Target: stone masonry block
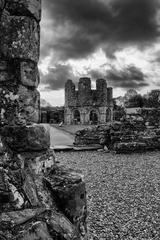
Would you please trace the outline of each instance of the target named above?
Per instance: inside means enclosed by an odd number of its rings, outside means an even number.
[[[5,83],[6,82],[10,81],[14,82],[18,81],[20,75],[19,70],[19,64],[17,60],[13,60],[13,59],[11,60],[0,60],[0,85]]]
[[[33,124],[35,125],[23,126],[6,126],[2,129],[1,133],[4,139],[4,142],[14,151],[18,152],[37,151],[46,150],[49,148],[50,144],[50,137],[49,132],[43,125]]]
[[[7,81],[11,78],[10,73],[8,66],[8,61],[6,61],[0,60],[0,83],[5,82]]]
[[[38,62],[39,57],[40,35],[40,31],[39,24],[33,19],[28,17],[14,16],[8,16],[7,14],[1,18],[0,27],[0,41],[1,45],[0,52],[0,57],[8,59],[13,58],[25,59],[35,61],[33,62]]]
[[[20,112],[21,116],[26,119],[30,122],[38,123],[39,122],[39,118],[40,112],[39,113],[40,101],[40,95],[38,91],[36,90],[31,90],[21,85],[20,85],[18,89],[17,95],[19,96],[19,100]]]
[[[21,211],[16,211],[15,213],[15,211],[3,213],[1,214],[0,223],[0,230],[4,229],[3,228],[3,223],[7,223],[7,224],[12,226],[12,227],[23,224],[28,221],[32,219],[37,217],[38,215],[43,213],[44,211],[45,213],[45,209],[44,208],[40,208],[38,209],[25,209]]]
[[[41,17],[41,0],[6,0],[6,8],[10,13],[11,15],[15,15],[26,16],[33,17],[38,21],[40,21]]]
[[[44,222],[38,221],[34,223],[33,222],[30,227],[21,234],[22,235],[18,237],[21,239],[26,240],[30,239],[29,240],[43,239],[46,240],[53,240],[53,239],[50,234],[46,223]]]
[[[37,65],[34,62],[30,61],[23,61],[20,63],[21,79],[21,83],[24,85],[34,87],[38,87],[39,81],[39,73]]]
[[[48,148],[46,152],[46,150],[42,152],[43,151],[29,152],[20,152],[17,156],[19,160],[23,162],[25,166],[25,172],[26,170],[26,169],[30,169],[30,170],[33,174],[33,175],[36,179],[37,177],[35,176],[43,174],[51,170],[54,165],[55,167],[55,155],[53,149]],[[28,170],[27,171],[28,173]]]
[[[1,125],[5,125],[7,124],[12,125],[16,124],[37,123],[39,122],[39,114],[40,96],[38,91],[29,89],[26,87],[21,85],[17,85],[11,82],[7,82],[7,85],[4,85],[0,86],[0,113]]]
[[[9,202],[11,198],[11,193],[6,181],[5,177],[5,173],[4,169],[0,168],[0,205],[4,204]]]
[[[38,197],[36,185],[33,178],[30,174],[26,174],[24,182],[23,189],[27,198],[28,199],[31,206],[34,207],[40,206],[40,202]]]
[[[3,230],[3,233],[5,233],[5,239],[35,240],[39,239],[48,240],[55,239],[76,240],[82,239],[79,235],[79,234],[76,230],[75,226],[63,215],[60,213],[53,212],[49,210],[43,208],[39,208],[37,209],[26,209],[19,211],[12,211],[4,213],[1,214],[0,223],[0,234]],[[5,226],[8,226],[8,230],[4,232]]]
[[[39,73],[38,68],[36,63],[32,61],[21,61],[14,59],[10,59],[12,60],[0,60],[0,85],[6,83],[4,82],[12,81],[10,82],[19,84],[21,81],[22,85],[30,87],[38,87],[39,81]]]
[[[86,228],[86,218],[87,214],[86,203],[86,197],[85,184],[82,179],[82,176],[72,171],[71,169],[67,170],[63,168],[58,168],[53,170],[49,176],[45,177],[44,182],[45,180],[46,184],[52,192],[54,197],[56,198],[57,204],[59,208],[62,212],[66,213],[65,214],[74,225],[76,225],[78,231],[81,235],[82,237],[86,236],[87,229]]]

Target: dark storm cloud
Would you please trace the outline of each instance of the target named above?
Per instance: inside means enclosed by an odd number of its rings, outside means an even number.
[[[118,70],[114,68],[110,69],[112,70],[107,71],[107,73],[106,77],[112,85],[114,87],[118,87],[126,89],[132,88],[137,89],[148,86],[149,84],[146,82],[147,76],[145,76],[143,72],[138,68],[134,66],[128,66],[128,67],[121,70]]]
[[[64,88],[64,85],[68,78],[69,79],[73,79],[74,77],[73,73],[72,72],[71,67],[68,65],[64,65],[58,64],[53,68],[49,68],[48,71],[49,71],[48,74],[44,75],[41,72],[41,77],[43,80],[43,84],[45,88],[45,92],[47,90],[51,91],[54,90],[59,90]]]
[[[158,26],[156,18],[157,11],[159,8],[159,0],[104,0],[106,1],[98,0],[44,0],[44,8],[48,11],[49,17],[52,22],[51,26],[56,35],[52,40],[47,42],[42,48],[43,55],[47,54],[50,50],[54,50],[55,54],[62,60],[66,60],[71,58],[76,59],[85,57],[94,52],[98,47],[102,47],[112,58],[115,50],[128,45],[135,45],[139,47],[143,47],[156,41],[159,35]]]

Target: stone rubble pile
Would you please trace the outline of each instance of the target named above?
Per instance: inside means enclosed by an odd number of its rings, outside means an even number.
[[[142,122],[133,121],[131,122],[125,121],[120,124],[118,129],[114,130],[112,129],[110,133],[111,135],[111,143],[110,145],[112,150],[116,151],[118,153],[141,152],[142,152],[150,150],[159,150],[160,148],[160,129],[153,127],[152,128],[148,127]]]
[[[117,153],[123,153],[138,152],[152,150],[160,150],[160,128],[158,125],[159,117],[156,122],[156,119],[153,126],[153,123],[145,120],[141,117],[138,118],[130,119],[126,119],[120,122],[116,122],[106,125],[101,125],[82,130],[76,133],[74,145],[78,146],[98,144],[103,146],[107,146],[109,150],[114,151]]]
[[[0,150],[0,239],[34,240],[40,239],[44,240],[48,240],[52,239],[57,240],[87,240],[86,215],[87,215],[86,202],[86,196],[85,185],[82,176],[64,167],[57,167],[53,150],[50,147],[50,136],[49,131],[43,125],[39,124],[39,92],[36,90],[39,82],[39,76],[37,64],[39,57],[40,34],[41,0],[0,0],[0,106],[0,133],[1,137]]]
[[[74,145],[76,146],[93,145],[97,144],[97,145],[102,143],[103,145],[103,141],[106,141],[106,135],[107,135],[110,128],[108,125],[97,125],[99,126],[89,127],[82,130],[77,131],[75,136]]]

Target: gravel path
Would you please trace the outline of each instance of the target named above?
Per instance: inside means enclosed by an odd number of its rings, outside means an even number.
[[[142,154],[122,155],[114,155],[113,154],[94,151],[92,152],[61,152],[56,154],[57,160],[59,163],[80,171],[84,174],[86,183],[88,207],[88,225],[90,240],[112,240],[116,239],[121,240],[159,240],[160,238],[160,152],[154,152]]]

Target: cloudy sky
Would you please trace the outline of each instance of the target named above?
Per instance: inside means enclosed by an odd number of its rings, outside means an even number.
[[[134,88],[142,94],[156,88],[160,88],[160,0],[43,0],[43,8],[41,26],[41,54],[39,66],[41,77],[41,82],[39,89],[43,98],[53,105],[64,105],[64,92],[63,90],[66,79],[72,79],[76,84],[80,77],[89,76],[93,81],[92,86],[95,87],[95,80],[98,78],[105,78],[110,86],[114,87],[114,96],[123,95],[129,88]]]

